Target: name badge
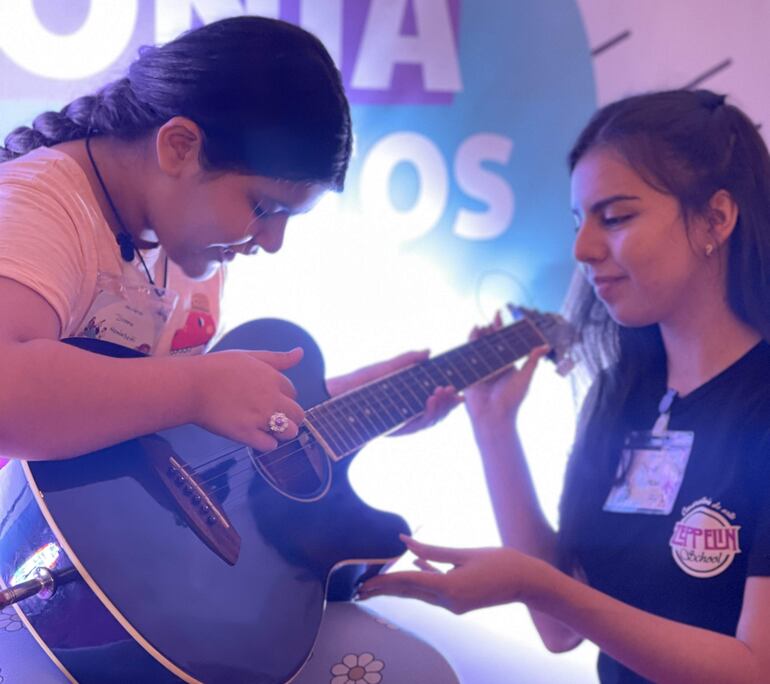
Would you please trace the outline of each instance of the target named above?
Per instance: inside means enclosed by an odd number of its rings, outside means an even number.
[[[616,476],[620,482],[612,487],[603,507],[603,511],[619,513],[637,513],[667,515],[671,513],[682,483],[694,440],[694,433],[687,431],[664,431],[661,435],[651,431],[631,432],[626,438]]]
[[[168,320],[175,307],[178,297],[174,292],[146,284],[137,285],[126,283],[122,278],[104,273],[99,273],[97,281],[97,293],[86,316],[76,336],[99,339],[115,343],[151,355],[155,352],[158,342]]]

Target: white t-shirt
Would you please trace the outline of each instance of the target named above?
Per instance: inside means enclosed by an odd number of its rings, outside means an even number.
[[[48,302],[59,317],[62,338],[74,336],[109,337],[109,324],[100,319],[94,308],[106,278],[140,288],[148,285],[147,277],[137,255],[132,264],[123,261],[115,238],[102,213],[85,174],[79,165],[69,155],[47,148],[39,148],[20,158],[0,164],[0,276],[10,278],[32,289]],[[223,268],[207,280],[198,282],[188,278],[176,264],[166,260],[161,247],[141,252],[156,284],[163,284],[166,262],[168,266],[167,288],[178,294],[177,305],[156,336],[151,353],[155,355],[202,352],[210,345],[219,327],[221,298],[224,280]]]

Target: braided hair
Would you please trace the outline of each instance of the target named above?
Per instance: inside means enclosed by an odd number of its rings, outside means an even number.
[[[15,158],[36,148],[94,136],[110,136],[129,141],[145,136],[175,116],[184,116],[197,123],[203,134],[203,165],[212,170],[232,170],[288,180],[324,182],[341,191],[352,149],[352,129],[349,108],[340,75],[323,44],[312,34],[288,22],[255,16],[239,16],[218,21],[185,33],[163,46],[144,46],[125,77],[108,84],[96,93],[78,98],[57,112],[45,112],[36,117],[30,126],[18,127],[7,136],[0,150],[0,162]]]

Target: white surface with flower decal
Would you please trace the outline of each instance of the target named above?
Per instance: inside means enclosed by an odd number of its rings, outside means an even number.
[[[333,677],[329,684],[380,684],[383,678],[381,673],[385,666],[384,662],[378,659],[371,653],[366,652],[359,655],[348,654],[343,657],[341,662],[336,664],[331,669]]]

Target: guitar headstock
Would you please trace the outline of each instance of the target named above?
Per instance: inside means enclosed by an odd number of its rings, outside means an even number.
[[[543,313],[537,310],[512,305],[507,306],[515,320],[528,320],[546,340],[551,350],[547,356],[556,366],[557,372],[563,376],[567,375],[575,365],[571,352],[573,346],[578,339],[577,330],[559,314]]]

